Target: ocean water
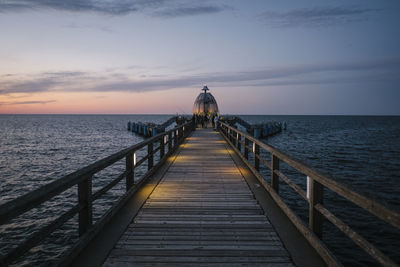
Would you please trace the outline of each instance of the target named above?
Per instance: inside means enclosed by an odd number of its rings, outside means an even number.
[[[321,172],[329,175],[355,191],[372,199],[395,211],[400,212],[400,117],[391,116],[387,117],[381,116],[240,116],[245,120],[254,123],[273,121],[286,122],[288,126],[287,130],[281,133],[262,140]],[[385,223],[329,190],[324,189],[324,206],[328,208],[333,214],[346,223],[398,263],[400,263],[400,231]],[[323,240],[345,265],[352,266],[372,266],[377,265],[369,256],[327,221],[324,225]],[[284,201],[308,224],[308,204],[283,182],[280,182],[280,195]],[[300,174],[292,168],[281,163],[280,170],[306,191],[306,176]],[[262,171],[268,181],[269,172],[265,167]],[[266,159],[270,157],[268,153],[263,153]]]
[[[6,202],[120,150],[144,139],[126,130],[127,121],[139,121],[160,123],[168,119],[171,115],[0,115],[0,204]],[[400,206],[400,117],[350,116],[241,116],[246,120],[253,123],[276,121],[287,122],[287,130],[263,141],[323,172],[328,174],[357,191],[399,212]],[[336,215],[399,263],[400,232],[375,218],[333,193],[325,190],[325,205]],[[14,246],[16,242],[76,203],[76,187],[7,225],[0,226],[0,253],[5,253]],[[54,260],[77,239],[76,217],[46,240],[43,244],[33,249],[17,265],[44,265]],[[327,222],[324,226],[324,240],[332,251],[347,265],[374,266],[374,262]],[[281,184],[280,195],[291,208],[303,219],[307,222],[307,203],[299,197],[289,188]],[[120,162],[115,166],[96,175],[92,185],[96,190],[124,169],[124,162]],[[94,217],[99,218],[106,207],[112,203],[124,189],[122,185],[107,193],[95,206]],[[305,189],[305,177],[282,163],[281,170],[290,178]],[[263,172],[268,181],[268,172],[264,168]]]
[[[172,115],[4,115],[0,115],[0,204],[20,196],[62,177],[85,166],[144,140],[143,138],[127,131],[127,121],[136,121],[162,123]],[[77,204],[77,185],[49,201],[13,220],[8,224],[0,226],[0,254],[8,252],[19,242],[38,229],[72,207]],[[78,239],[76,215],[71,221],[55,232],[40,245],[32,249],[17,265],[28,266],[50,265],[68,248]],[[93,209],[94,223],[100,217],[125,190],[123,180],[114,188],[93,203]],[[93,193],[123,172],[125,163],[121,160],[111,167],[104,170],[95,175],[93,179]],[[134,172],[137,177],[146,172],[146,162]],[[139,159],[141,154],[145,154],[145,148],[137,153]]]

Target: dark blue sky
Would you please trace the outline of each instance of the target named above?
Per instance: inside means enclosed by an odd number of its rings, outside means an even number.
[[[0,4],[0,113],[190,113],[193,102],[203,85],[207,84],[216,98],[223,113],[260,114],[353,114],[400,115],[400,33],[400,2],[396,0],[388,1],[191,1],[136,0],[94,1],[83,0],[61,1],[33,0],[2,0]]]

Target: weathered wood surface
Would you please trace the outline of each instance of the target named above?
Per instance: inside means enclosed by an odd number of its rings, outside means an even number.
[[[187,140],[177,157],[159,184],[144,205],[142,209],[116,245],[105,262],[103,266],[156,266],[160,265],[185,266],[191,265],[202,266],[293,266],[291,259],[261,208],[253,196],[244,179],[230,156],[226,145],[219,133],[215,132],[210,129],[196,130]]]

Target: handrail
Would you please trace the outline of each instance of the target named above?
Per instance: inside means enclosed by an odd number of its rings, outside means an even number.
[[[384,206],[348,188],[344,185],[336,181],[330,176],[320,173],[299,160],[295,159],[274,147],[263,142],[223,122],[220,122],[220,131],[227,141],[244,161],[249,168],[271,195],[277,203],[300,231],[308,240],[315,249],[321,254],[327,255],[325,250],[321,247],[323,219],[327,219],[376,260],[380,263],[386,266],[398,266],[394,262],[374,246],[364,239],[348,226],[341,221],[331,213],[322,205],[323,201],[323,187],[327,188],[398,229],[400,229],[400,214],[390,210]],[[283,202],[279,196],[279,177],[309,203],[309,224],[308,229],[304,229],[304,224],[299,222],[299,217]],[[307,176],[309,187],[308,185],[307,192],[282,173],[279,169],[279,161],[283,161],[301,173]],[[271,185],[268,184],[259,171],[259,166],[260,160],[271,172]],[[271,157],[271,163],[265,160],[259,152],[259,147],[270,153]],[[250,164],[248,154],[250,150],[254,155],[254,164]],[[335,265],[335,260],[332,256],[328,261],[329,264]],[[248,145],[251,141],[253,144],[253,149]],[[244,148],[243,156],[241,147],[242,143]]]
[[[9,221],[49,200],[76,185],[78,185],[78,205],[63,215],[61,215],[48,225],[41,228],[16,247],[6,254],[0,257],[0,266],[8,265],[17,259],[30,249],[40,243],[44,236],[48,235],[62,225],[76,214],[79,213],[79,229],[80,239],[86,242],[91,241],[87,238],[81,238],[93,228],[92,217],[92,202],[97,199],[121,181],[125,176],[126,180],[126,190],[125,194],[121,196],[118,202],[114,207],[120,207],[120,203],[135,186],[134,179],[134,169],[147,160],[148,162],[148,170],[143,177],[146,178],[158,168],[166,159],[190,133],[193,129],[193,122],[188,122],[134,145],[113,154],[39,188],[24,195],[1,205],[0,206],[0,225],[5,224]],[[94,175],[124,158],[126,158],[126,167],[125,171],[102,188],[92,194],[92,180]],[[136,162],[136,156],[135,152],[147,146],[147,153],[143,158]],[[158,163],[154,166],[154,156],[159,150],[159,158]],[[154,149],[154,143],[159,143],[158,147]],[[142,181],[138,184],[139,188],[143,183]],[[37,238],[40,232],[41,238]],[[96,225],[101,225],[101,223],[96,223]]]

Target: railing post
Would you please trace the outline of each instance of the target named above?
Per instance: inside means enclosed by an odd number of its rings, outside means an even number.
[[[278,194],[279,190],[279,177],[275,172],[275,170],[279,170],[279,158],[277,157],[273,154],[271,154],[271,186]]]
[[[323,226],[323,216],[320,212],[315,209],[316,204],[322,204],[323,202],[323,186],[312,178],[310,176],[309,179],[309,227],[321,240],[322,238]]]
[[[153,164],[154,160],[153,162],[154,157],[153,152],[153,143],[149,143],[148,146],[148,170],[152,169],[153,165]]]
[[[168,153],[169,151],[169,154],[172,149],[172,132],[169,132],[168,135]]]
[[[162,158],[163,158],[165,154],[165,135],[162,135],[159,141],[160,141],[160,162]]]
[[[133,186],[134,182],[134,152],[133,152],[126,155],[126,170],[127,174],[126,175],[126,191],[127,191]]]
[[[248,150],[249,145],[249,141],[246,137],[245,135],[244,140],[244,156],[248,161],[249,157],[249,148]]]
[[[177,130],[174,130],[174,136],[173,140],[174,138],[174,143],[173,147],[175,148],[178,142],[178,139]]]
[[[254,165],[256,170],[259,171],[260,169],[260,161],[258,157],[259,155],[259,146],[258,144],[254,142],[253,144],[254,146]]]
[[[237,135],[237,148],[241,153],[241,136],[238,132]]]
[[[82,207],[79,212],[79,236],[81,236],[87,232],[90,227],[91,227],[93,222],[92,211],[92,199],[91,201],[92,193],[92,175],[88,175],[86,179],[78,183],[78,202],[81,207]]]

